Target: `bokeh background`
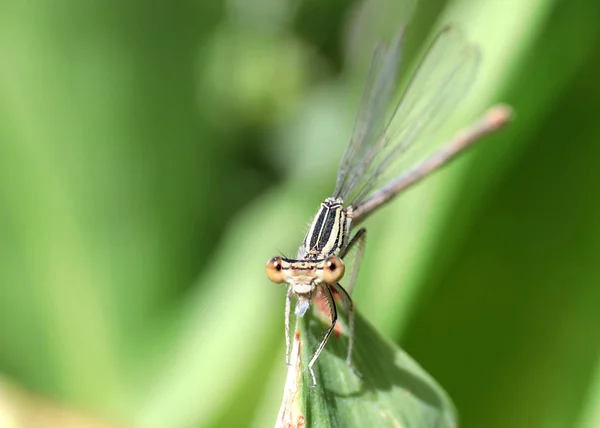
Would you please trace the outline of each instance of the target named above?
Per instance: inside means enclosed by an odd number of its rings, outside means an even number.
[[[282,0],[82,1],[0,1],[0,427],[132,426],[149,427],[262,427],[274,424],[284,378],[283,287],[271,284],[264,275],[264,262],[279,251],[292,255],[320,201],[331,192],[338,163],[349,137],[372,46],[402,22],[410,21],[414,43],[407,45],[407,61],[446,22],[456,23],[482,50],[484,60],[473,93],[448,124],[448,136],[499,100],[512,104],[517,115],[514,124],[369,219],[369,241],[354,296],[358,309],[380,330],[403,347],[448,390],[459,410],[463,427],[600,427],[600,2],[593,0],[410,0]]]

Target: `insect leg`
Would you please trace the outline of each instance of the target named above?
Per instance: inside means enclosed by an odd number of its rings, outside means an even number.
[[[324,285],[326,286],[320,287],[323,291],[330,309],[331,323],[330,327],[329,327],[317,349],[313,355],[308,365],[308,368],[313,380],[313,386],[316,386],[316,381],[314,373],[312,367],[316,361],[322,351],[328,340],[335,326],[337,319],[337,310],[335,302],[332,294],[328,286]]]
[[[348,331],[349,340],[347,357],[346,361],[349,366],[351,366],[351,358],[353,346],[354,338],[354,312],[353,303],[351,298],[344,288],[338,283],[329,285],[334,288],[337,293],[342,297],[347,309],[348,313],[348,321],[349,333]]]
[[[341,251],[340,256],[343,259],[355,245],[358,245],[353,267],[347,289],[348,291],[348,295],[351,293],[355,284],[358,274],[359,267],[363,257],[365,248],[366,240],[366,229],[361,227],[352,238],[346,247]]]
[[[290,332],[290,324],[291,308],[291,304],[292,286],[289,286],[287,292],[285,304],[285,325],[286,347],[286,363],[289,367],[290,363],[290,343],[291,339]]]

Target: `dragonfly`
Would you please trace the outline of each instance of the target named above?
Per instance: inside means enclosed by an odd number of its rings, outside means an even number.
[[[476,122],[444,144],[436,144],[435,135],[450,113],[455,110],[472,85],[480,62],[480,52],[476,45],[466,42],[460,30],[454,26],[447,26],[439,32],[430,45],[391,113],[402,55],[405,30],[399,31],[389,45],[381,43],[376,46],[350,142],[341,161],[332,195],[323,201],[306,234],[295,258],[273,257],[266,264],[266,274],[273,283],[287,284],[285,311],[286,363],[290,364],[290,330],[292,298],[296,301],[294,312],[295,317],[303,317],[317,296],[323,297],[329,312],[330,325],[307,365],[314,387],[316,383],[313,367],[331,335],[338,319],[336,297],[344,303],[348,316],[348,346],[346,362],[352,368],[352,351],[354,343],[354,305],[350,295],[356,281],[366,242],[366,227],[356,228],[365,218],[399,194],[453,159],[483,137],[499,129],[509,121],[511,114],[510,108],[503,105],[493,107]],[[346,259],[351,252],[355,256],[347,287],[342,286],[340,282],[345,275]],[[409,154],[419,161],[413,164],[401,161]]]

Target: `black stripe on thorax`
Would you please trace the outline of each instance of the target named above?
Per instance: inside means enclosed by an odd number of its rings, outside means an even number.
[[[339,201],[329,199],[321,204],[321,207],[304,241],[304,246],[306,253],[318,254],[325,253],[330,254],[336,251],[343,241],[346,225],[346,213],[342,203]]]

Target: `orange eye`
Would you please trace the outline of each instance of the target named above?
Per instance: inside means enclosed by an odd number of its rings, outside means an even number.
[[[323,274],[323,280],[328,284],[333,284],[339,281],[343,277],[345,270],[345,266],[342,260],[335,256],[330,256],[324,261]]]
[[[281,257],[274,257],[267,262],[266,269],[266,273],[268,277],[272,282],[277,283],[281,283],[285,282],[283,271],[283,267]]]

